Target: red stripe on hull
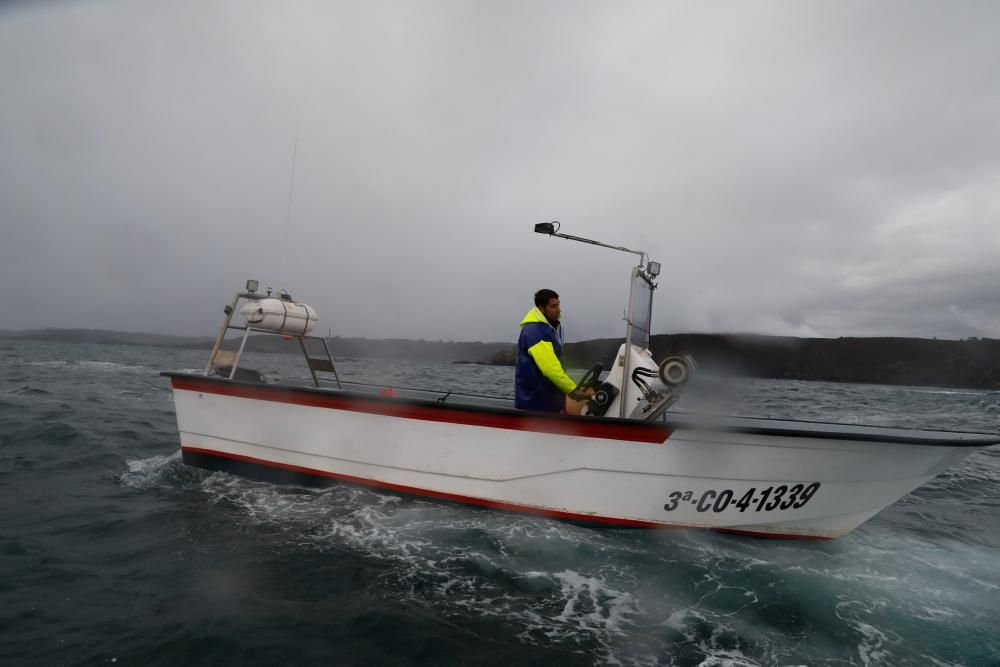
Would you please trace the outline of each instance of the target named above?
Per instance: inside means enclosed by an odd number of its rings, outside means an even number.
[[[202,380],[198,378],[171,376],[173,389],[322,408],[366,413],[401,418],[495,428],[648,443],[663,443],[673,432],[669,427],[649,422],[618,423],[592,418],[534,415],[516,411],[495,411],[442,407],[392,398],[374,398],[363,396],[340,396],[316,391],[274,386],[253,386]]]
[[[233,453],[223,452],[202,448],[181,446],[182,451],[205,456],[232,460],[264,467],[288,471],[312,476],[332,479],[346,483],[393,491],[412,495],[512,512],[542,516],[564,520],[616,527],[673,529],[689,529],[697,527],[575,513],[473,497],[425,489],[304,467],[270,461]],[[707,528],[713,531],[760,537],[807,540],[824,540],[832,538],[808,535],[771,533],[725,528]]]

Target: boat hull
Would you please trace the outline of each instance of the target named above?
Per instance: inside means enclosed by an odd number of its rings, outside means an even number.
[[[778,429],[692,421],[671,424],[582,417],[534,415],[512,410],[477,408],[332,391],[249,384],[199,376],[171,374],[184,462],[192,465],[265,479],[303,483],[345,482],[444,500],[595,524],[628,527],[687,527],[790,538],[833,538],[842,535],[990,441],[958,434],[920,437],[901,431],[810,427],[793,421]]]

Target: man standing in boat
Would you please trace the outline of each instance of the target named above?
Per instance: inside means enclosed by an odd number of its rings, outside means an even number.
[[[560,317],[561,313],[559,295],[551,289],[542,289],[534,294],[535,307],[530,310],[521,321],[515,372],[515,407],[519,409],[559,413],[564,410],[567,396],[574,400],[586,400],[587,396],[577,390],[577,385],[566,373],[562,365],[562,347]]]

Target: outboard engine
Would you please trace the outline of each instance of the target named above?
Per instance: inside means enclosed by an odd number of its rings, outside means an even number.
[[[624,417],[632,419],[649,420],[656,419],[680,399],[682,387],[693,377],[697,367],[694,359],[686,355],[672,355],[657,364],[648,350],[632,345],[628,361],[629,376],[626,382],[622,375],[626,367],[625,347],[624,343],[620,348],[607,378],[597,386],[594,394],[583,411],[584,415],[617,417],[621,416],[624,403]]]
[[[694,359],[689,355],[679,356],[675,354],[664,359],[659,366],[659,377],[664,384],[670,387],[679,387],[686,383],[696,369],[697,365]]]

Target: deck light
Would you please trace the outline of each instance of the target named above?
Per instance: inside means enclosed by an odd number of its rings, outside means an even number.
[[[254,293],[258,289],[259,283],[257,280],[246,280],[246,291],[250,293]]]
[[[603,247],[626,252],[638,255],[643,259],[640,262],[640,269],[648,257],[645,252],[634,250],[620,246],[610,245],[602,242],[563,233],[560,232],[561,225],[557,220],[552,222],[536,223],[533,230],[537,233],[543,234]]]
[[[658,262],[649,261],[647,267],[647,271],[651,276],[655,277],[659,275],[661,270],[661,264]]]

